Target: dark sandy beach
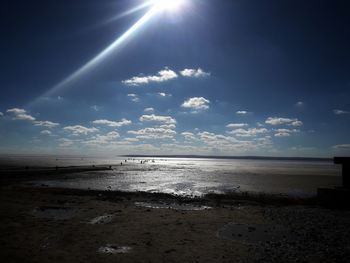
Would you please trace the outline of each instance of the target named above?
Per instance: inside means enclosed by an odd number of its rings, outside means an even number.
[[[206,197],[192,200],[161,194],[111,192],[50,188],[43,186],[39,187],[23,183],[28,179],[28,171],[19,171],[13,173],[1,170],[0,213],[0,257],[2,262],[348,262],[350,255],[350,212],[324,208],[312,203],[291,202],[287,205],[282,202],[271,201],[245,198]],[[30,174],[30,180],[56,177],[68,173],[77,171],[76,167],[57,174],[53,169]],[[93,169],[104,169],[99,166]],[[81,172],[89,168],[81,168]]]

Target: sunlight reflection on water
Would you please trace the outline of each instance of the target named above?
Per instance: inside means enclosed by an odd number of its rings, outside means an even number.
[[[40,182],[49,186],[85,189],[106,190],[132,191],[158,192],[186,196],[201,196],[208,193],[225,193],[236,191],[279,193],[295,196],[315,196],[317,187],[333,187],[341,184],[340,169],[330,162],[318,161],[319,162],[303,161],[249,160],[196,159],[186,158],[160,159],[142,164],[137,160],[130,160],[121,166],[114,166],[112,171],[98,171],[75,174],[68,179]]]

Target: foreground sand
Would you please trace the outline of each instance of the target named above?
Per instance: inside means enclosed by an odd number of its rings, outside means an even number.
[[[207,199],[193,202],[194,207],[205,205],[213,208],[204,210],[181,210],[184,201],[169,196],[142,194],[130,194],[46,188],[24,185],[22,180],[10,181],[3,180],[0,195],[0,262],[348,262],[350,255],[350,213],[346,211],[336,211],[314,206],[287,206],[262,204],[245,201],[223,200],[219,202]],[[138,202],[172,204],[176,203],[180,209],[157,209],[135,205]],[[98,252],[99,248],[111,243],[114,248],[125,246],[131,249],[125,252],[112,254]],[[88,224],[92,219],[103,215],[111,215],[110,220],[96,224]],[[236,228],[226,228],[230,222],[247,229],[242,232]],[[57,215],[44,212],[46,211],[58,211]]]

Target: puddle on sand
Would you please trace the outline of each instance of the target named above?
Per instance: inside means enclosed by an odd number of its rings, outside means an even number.
[[[229,239],[241,242],[250,244],[269,241],[272,242],[276,241],[280,241],[288,237],[292,234],[285,228],[281,226],[277,225],[254,225],[238,224],[230,223],[218,230],[217,235],[220,238]]]
[[[171,209],[178,210],[191,211],[195,211],[211,209],[211,207],[207,206],[194,205],[190,204],[186,204],[170,203],[163,203],[143,202],[135,202],[135,205],[141,207],[151,208],[156,209]]]
[[[131,247],[127,246],[119,246],[112,244],[108,244],[105,246],[100,247],[97,251],[98,253],[107,254],[122,254],[131,253],[129,252],[133,249]]]
[[[63,207],[45,206],[41,206],[36,208],[32,211],[33,215],[39,218],[46,218],[60,220],[64,220],[72,218],[76,213],[76,209],[69,207]]]
[[[114,216],[115,215],[108,214],[106,215],[104,215],[96,217],[92,219],[87,223],[89,224],[105,224],[109,223],[113,220]]]

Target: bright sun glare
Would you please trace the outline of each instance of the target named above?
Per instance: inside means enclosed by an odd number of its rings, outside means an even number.
[[[107,47],[101,52],[70,75],[50,89],[43,95],[33,101],[28,105],[33,105],[43,97],[47,97],[67,86],[71,82],[85,74],[89,70],[93,68],[107,57],[113,53],[116,49],[128,39],[141,27],[149,21],[152,17],[161,12],[164,11],[175,13],[184,7],[184,5],[190,0],[149,0],[145,6],[151,5],[151,7],[140,19],[118,38]]]
[[[184,4],[185,0],[155,0],[154,2],[153,0],[153,5],[157,7],[161,10],[172,11],[172,12],[177,11],[180,9],[183,4]]]

